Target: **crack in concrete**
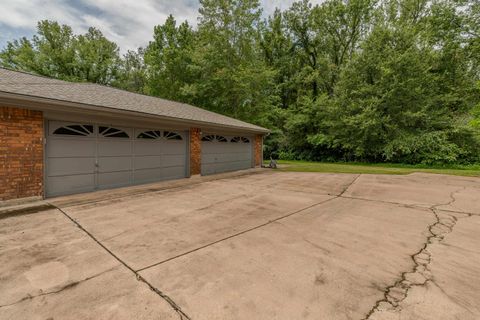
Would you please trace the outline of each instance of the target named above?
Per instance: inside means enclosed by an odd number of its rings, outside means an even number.
[[[70,289],[79,285],[80,284],[85,282],[96,278],[117,268],[118,268],[119,265],[116,266],[86,278],[68,283],[57,290],[46,292],[36,295],[32,295],[28,294],[28,295],[14,302],[5,305],[1,305],[0,308],[11,306],[15,305],[22,302],[26,300],[30,300],[35,298],[44,296],[48,295],[57,294],[63,291]]]
[[[450,204],[456,201],[454,194],[461,190],[457,190],[450,193],[451,200],[447,203],[434,205],[428,208],[435,218],[434,222],[428,226],[429,235],[421,249],[414,254],[410,256],[414,264],[413,269],[402,273],[400,278],[392,285],[385,288],[383,298],[377,301],[371,310],[367,314],[363,320],[368,320],[376,312],[388,309],[401,310],[400,303],[404,301],[407,297],[408,293],[412,287],[425,286],[428,282],[435,283],[431,272],[429,266],[432,260],[432,255],[428,249],[430,245],[442,242],[447,234],[451,233],[458,220],[456,216],[445,212],[441,213],[437,212],[437,207]],[[467,214],[469,218],[472,215]]]
[[[94,241],[125,267],[129,270],[135,275],[137,280],[143,283],[149,287],[149,289],[153,291],[169,304],[179,316],[180,320],[191,320],[191,318],[167,295],[151,284],[136,271],[125,262],[116,255],[104,245],[97,239],[78,222],[69,215],[62,209],[56,206],[55,206],[62,214],[72,222],[81,230],[85,233]]]

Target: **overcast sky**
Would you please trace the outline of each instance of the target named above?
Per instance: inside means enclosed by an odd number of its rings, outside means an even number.
[[[84,33],[90,25],[100,29],[107,38],[117,43],[123,52],[129,49],[135,49],[140,46],[145,46],[152,37],[153,27],[164,22],[168,14],[173,14],[178,21],[188,20],[191,24],[196,24],[197,20],[199,4],[198,0],[49,0],[0,0],[0,48],[4,47],[7,42],[24,36],[30,38],[35,32],[36,23],[43,19],[55,20],[62,24],[67,24],[71,26],[75,33]],[[277,6],[283,9],[287,9],[294,0],[261,0],[265,15],[272,13]],[[320,0],[313,0],[312,3],[320,2]]]

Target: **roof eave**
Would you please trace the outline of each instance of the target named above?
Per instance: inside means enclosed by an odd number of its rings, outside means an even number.
[[[204,127],[232,129],[254,133],[265,134],[270,133],[270,130],[261,127],[255,128],[228,125],[217,123],[195,120],[172,117],[159,115],[137,111],[132,111],[96,105],[74,102],[58,99],[54,99],[36,96],[0,91],[0,102],[13,104],[18,107],[23,107],[29,109],[40,109],[44,110],[57,111],[58,109],[52,107],[67,107],[76,108],[81,110],[94,111],[100,111],[117,114],[136,116],[143,116],[152,117],[159,120],[174,121],[182,124],[186,124],[194,126]],[[34,105],[28,105],[32,103]]]

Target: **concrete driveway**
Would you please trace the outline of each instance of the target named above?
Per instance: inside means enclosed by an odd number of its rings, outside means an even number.
[[[261,172],[185,180],[53,199],[40,210],[24,210],[0,217],[0,319],[361,319],[480,319],[480,179],[439,175],[415,174],[404,176]]]

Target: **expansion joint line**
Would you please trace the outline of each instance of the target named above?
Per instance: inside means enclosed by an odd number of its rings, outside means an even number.
[[[151,284],[143,277],[136,271],[104,245],[92,234],[88,231],[79,223],[67,213],[62,209],[52,204],[50,204],[57,209],[66,217],[72,222],[81,230],[106,251],[120,263],[134,274],[137,280],[145,284],[154,292],[168,303],[175,311],[179,316],[181,320],[191,320],[191,318],[167,295],[157,288]]]
[[[284,219],[302,212],[309,209],[325,203],[333,200],[338,198],[340,196],[336,196],[313,204],[279,217],[271,220],[266,221],[266,222],[248,229],[244,230],[223,238],[217,240],[204,245],[185,252],[153,264],[142,268],[137,270],[138,273],[145,270],[165,263],[176,259],[189,254],[206,248],[225,241],[242,235],[261,228]]]
[[[343,197],[343,196],[354,183],[360,178],[361,174],[358,174],[342,191],[337,197]]]

